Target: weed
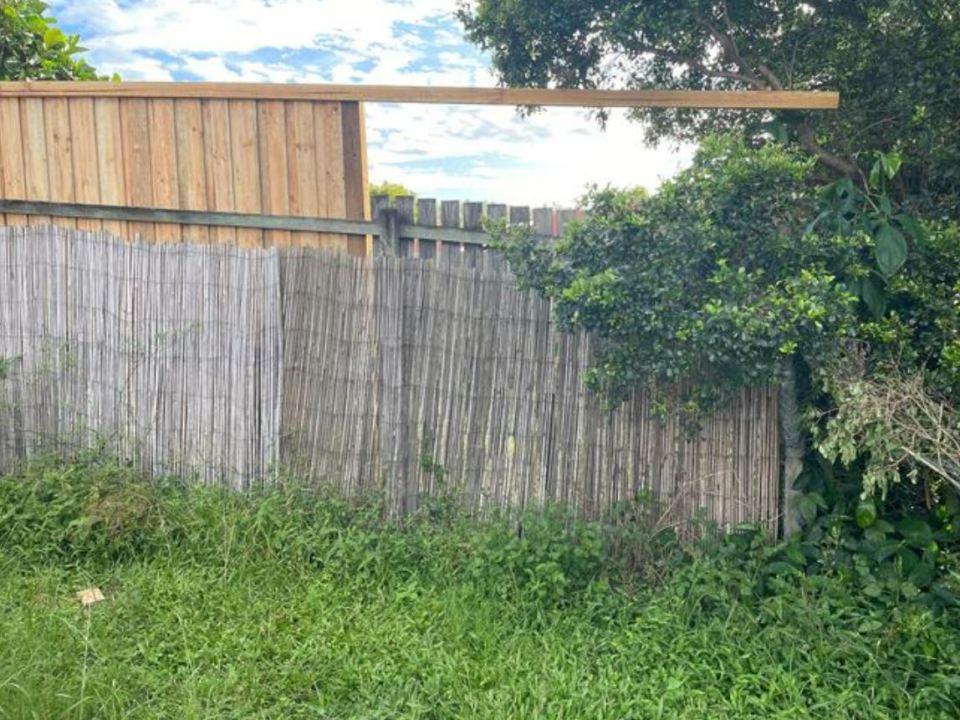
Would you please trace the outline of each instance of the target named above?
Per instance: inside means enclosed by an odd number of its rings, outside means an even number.
[[[890,604],[855,592],[841,574],[770,571],[781,548],[766,543],[759,529],[747,526],[691,549],[658,520],[664,513],[643,495],[599,523],[582,522],[560,507],[523,515],[504,511],[473,519],[456,513],[437,521],[427,513],[388,524],[380,497],[354,501],[294,483],[244,494],[172,480],[150,481],[128,468],[90,456],[75,463],[34,466],[0,483],[0,718],[360,718],[504,718],[899,717],[954,718],[960,716],[960,625],[950,609],[934,615],[917,603]],[[95,584],[107,600],[81,610],[72,593]]]

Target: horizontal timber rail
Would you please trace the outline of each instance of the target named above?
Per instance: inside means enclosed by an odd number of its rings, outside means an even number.
[[[763,90],[739,91],[616,90],[525,88],[431,87],[367,85],[182,82],[33,82],[0,82],[0,96],[33,97],[195,98],[202,99],[303,100],[340,102],[357,101],[400,103],[560,106],[593,107],[660,108],[837,110],[840,102],[839,93],[827,91],[783,91]]]
[[[339,233],[350,235],[374,235],[382,238],[392,236],[394,240],[415,238],[468,245],[489,246],[490,238],[487,233],[450,228],[397,223],[397,209],[389,208],[381,209],[381,222],[375,222],[330,218],[236,213],[209,211],[148,208],[142,207],[14,200],[0,199],[0,213],[41,216],[194,225],[302,232]]]

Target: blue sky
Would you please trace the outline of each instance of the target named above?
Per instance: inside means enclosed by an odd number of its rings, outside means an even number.
[[[466,41],[454,16],[457,0],[53,0],[51,10],[66,30],[80,34],[91,61],[102,72],[117,72],[127,80],[181,80],[495,86],[489,58]],[[570,205],[590,183],[653,187],[689,161],[690,148],[644,148],[637,128],[616,112],[604,133],[583,109],[553,108],[523,119],[513,108],[493,107],[368,104],[367,127],[371,181],[402,182],[422,196],[535,205]]]

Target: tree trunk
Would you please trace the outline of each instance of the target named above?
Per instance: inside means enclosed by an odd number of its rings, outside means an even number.
[[[782,498],[781,508],[783,521],[781,526],[783,538],[787,538],[800,529],[800,517],[797,501],[799,493],[793,485],[802,473],[805,453],[805,444],[797,395],[796,373],[792,356],[783,361],[779,397],[780,436],[783,449]]]

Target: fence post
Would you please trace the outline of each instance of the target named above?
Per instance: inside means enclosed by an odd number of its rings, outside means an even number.
[[[382,207],[379,212],[378,222],[382,225],[378,241],[376,245],[376,255],[384,257],[400,257],[400,222],[399,213],[396,208]]]

